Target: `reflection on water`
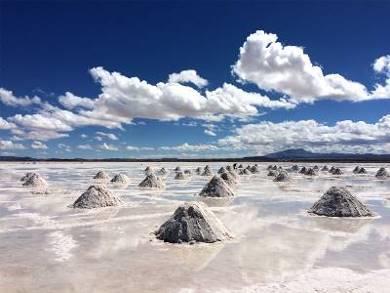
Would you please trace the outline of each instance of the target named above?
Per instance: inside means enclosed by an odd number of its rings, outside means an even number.
[[[217,292],[239,291],[278,292],[313,292],[317,289],[322,292],[344,292],[348,290],[359,292],[381,292],[390,277],[390,181],[373,178],[379,164],[365,164],[368,174],[352,175],[353,165],[337,164],[345,173],[339,177],[324,173],[312,178],[292,173],[289,182],[277,183],[267,176],[266,164],[259,164],[261,173],[242,177],[236,190],[236,197],[225,199],[206,199],[195,196],[210,178],[194,175],[184,181],[174,180],[174,169],[179,163],[152,163],[155,170],[165,167],[168,171],[165,189],[158,191],[137,188],[144,176],[143,171],[148,164],[134,163],[42,163],[34,164],[11,163],[0,165],[0,292]],[[155,239],[153,233],[173,212],[182,201],[203,200],[235,236],[234,240],[213,244],[177,245],[167,244]],[[381,217],[372,219],[334,219],[307,216],[305,212],[331,185],[346,186]],[[125,202],[124,206],[92,210],[76,210],[69,207],[94,181],[93,177],[98,170],[103,170],[111,176],[118,173],[126,174],[130,180],[129,186],[117,186],[107,183],[107,187]],[[27,171],[37,171],[47,179],[50,185],[48,195],[36,195],[21,187],[19,179]],[[194,169],[205,164],[181,164],[182,169]],[[209,164],[215,174],[222,163]]]

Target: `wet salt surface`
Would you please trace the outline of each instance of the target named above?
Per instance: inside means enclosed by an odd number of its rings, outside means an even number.
[[[300,174],[291,174],[289,182],[274,182],[267,175],[266,164],[260,164],[260,174],[241,177],[233,199],[203,199],[195,196],[211,177],[193,175],[187,180],[175,180],[173,170],[179,163],[40,163],[34,164],[2,163],[0,170],[0,292],[232,292],[387,292],[390,285],[390,179],[378,180],[374,176],[378,168],[387,164],[362,164],[369,174],[353,175],[354,164],[334,164],[345,173],[337,177],[320,171],[319,176],[307,177]],[[235,239],[224,243],[187,245],[166,244],[154,239],[152,232],[169,217],[180,203],[190,200],[204,200],[230,231],[235,235]],[[345,186],[379,216],[372,219],[336,219],[307,216],[305,212],[332,185]],[[129,186],[115,186],[106,181],[108,188],[125,202],[125,206],[90,210],[73,209],[69,207],[96,180],[92,179],[98,170],[104,170],[111,176],[121,172],[130,177]],[[158,170],[164,166],[169,172],[166,178],[166,188],[160,191],[141,189],[137,186],[145,176],[143,171],[148,164]],[[31,194],[29,189],[21,186],[20,178],[26,171],[37,171],[49,182],[48,195]],[[193,169],[206,163],[181,164],[182,169]],[[214,174],[224,164],[209,164]]]

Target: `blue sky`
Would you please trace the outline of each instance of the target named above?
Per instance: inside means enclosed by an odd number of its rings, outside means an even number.
[[[227,156],[263,154],[289,148],[301,147],[314,151],[325,151],[390,153],[390,38],[388,33],[390,2],[382,1],[304,1],[257,2],[253,1],[117,1],[109,3],[105,1],[1,1],[0,9],[0,153],[46,157],[184,157]]]

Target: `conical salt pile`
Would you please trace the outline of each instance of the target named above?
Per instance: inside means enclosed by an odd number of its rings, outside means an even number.
[[[126,175],[122,174],[118,174],[116,175],[112,178],[110,182],[112,183],[119,184],[128,184],[130,180],[129,179]]]
[[[357,174],[359,172],[360,168],[361,167],[357,166],[353,169],[353,173]]]
[[[358,172],[358,174],[366,174],[367,172],[365,168],[363,167],[361,167]]]
[[[253,165],[255,166],[250,167],[250,172],[254,174],[257,173],[259,173],[259,170],[258,165]]]
[[[345,188],[341,188],[333,186],[308,210],[309,213],[323,216],[334,217],[362,217],[373,216],[373,213],[361,202],[354,196]]]
[[[147,175],[145,179],[138,185],[139,187],[155,189],[160,189],[164,187],[164,184],[160,177],[157,176],[153,174],[149,174],[151,175]]]
[[[48,184],[47,181],[38,174],[36,173],[34,173],[31,175],[24,181],[23,186],[28,187],[30,187],[38,189],[43,189],[47,188]]]
[[[295,171],[293,172],[299,171],[299,166],[298,165],[294,165],[291,167],[291,171]]]
[[[224,173],[219,176],[231,187],[235,187],[237,183],[237,182],[236,178],[231,174],[233,173],[227,172]]]
[[[145,175],[149,175],[149,174],[153,173],[153,171],[151,167],[149,166],[147,166],[144,171],[145,173]]]
[[[302,167],[299,172],[301,174],[305,174],[307,170],[307,168],[306,167]]]
[[[93,178],[94,179],[101,180],[105,180],[109,179],[109,177],[107,173],[103,171],[99,171]]]
[[[122,201],[110,192],[106,187],[99,185],[92,185],[74,202],[73,207],[76,208],[85,208],[89,209],[102,207],[115,206],[122,204]]]
[[[222,174],[226,172],[227,170],[226,171],[225,167],[221,167],[218,171],[218,174]]]
[[[202,174],[200,175],[203,176],[211,176],[212,174],[213,173],[209,170],[211,169],[205,168]]]
[[[328,165],[327,167],[326,165],[322,167],[321,171],[329,171]]]
[[[184,170],[183,174],[184,172],[184,174],[189,176],[193,174],[192,173],[191,170],[187,169],[185,170]]]
[[[278,172],[274,170],[270,170],[267,175],[268,176],[276,177],[278,174]]]
[[[305,173],[305,175],[310,176],[315,176],[317,175],[316,171],[312,168],[308,168]]]
[[[174,179],[178,180],[182,180],[186,179],[186,178],[183,173],[184,172],[177,172],[174,178]]]
[[[196,168],[195,172],[198,176],[199,175],[202,173],[202,170],[199,166],[198,168]]]
[[[232,166],[228,165],[227,167],[226,165],[226,170],[230,172],[233,172],[234,170],[234,168]]]
[[[289,176],[288,176],[287,172],[283,171],[281,172],[279,172],[279,173],[275,178],[273,181],[278,182],[284,182],[289,180]]]
[[[341,175],[343,173],[340,168],[333,168],[332,166],[333,169],[331,173],[331,174],[336,175]]]
[[[250,175],[251,175],[251,172],[247,169],[242,169],[239,171],[239,175],[245,175],[243,176]]]
[[[191,242],[202,242],[211,243],[231,239],[232,237],[228,231],[214,214],[207,206],[207,205],[201,202],[187,202],[177,208],[172,217],[165,222],[155,233],[157,238],[166,242],[174,243]]]
[[[378,178],[385,178],[390,176],[387,170],[383,167],[381,167],[377,172],[375,176]]]
[[[176,172],[181,172],[181,168],[182,167],[178,166],[173,170]]]
[[[206,185],[199,194],[199,196],[208,197],[227,197],[234,196],[234,193],[229,186],[222,178],[218,176],[214,176]]]
[[[38,173],[31,172],[27,172],[20,180],[20,181],[24,182],[33,175]]]
[[[164,168],[162,168],[157,172],[161,175],[166,175],[167,174],[167,170],[163,167]]]

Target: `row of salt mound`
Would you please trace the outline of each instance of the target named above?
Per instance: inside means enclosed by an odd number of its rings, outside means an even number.
[[[180,243],[185,242],[189,243],[202,242],[209,243],[231,239],[232,235],[205,204],[200,202],[189,202],[181,205],[176,209],[173,215],[164,223],[160,227],[155,233],[156,237],[161,240],[172,243]],[[331,187],[308,211],[311,214],[332,217],[362,217],[373,216],[373,213],[362,203],[357,198],[353,196],[344,188]],[[73,206],[80,208],[90,208],[120,205],[122,202],[102,186],[92,186],[77,199]],[[208,183],[212,185],[224,186],[217,178],[220,178],[216,176]]]

